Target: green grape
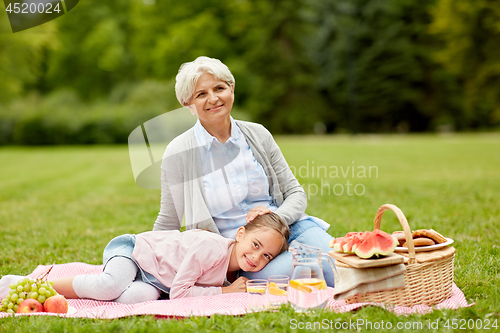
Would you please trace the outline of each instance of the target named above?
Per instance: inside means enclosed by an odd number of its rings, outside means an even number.
[[[10,289],[9,292],[10,296],[11,295],[18,292],[17,291],[16,289]]]
[[[37,292],[33,292],[30,294],[30,298],[35,299],[37,299],[39,295],[38,294]]]
[[[46,298],[45,296],[41,295],[39,295],[37,300],[41,303],[43,304],[45,302]]]
[[[9,301],[7,298],[3,298],[5,299],[2,299],[2,305],[7,305]]]
[[[14,302],[19,298],[18,294],[14,294],[10,296],[10,300]]]
[[[38,286],[35,284],[33,284],[31,288],[31,291],[34,292],[38,292]]]
[[[52,280],[48,281],[48,282],[52,287],[54,285],[54,281]]]
[[[28,283],[24,285],[24,291],[28,291],[32,288],[31,287]]]
[[[46,288],[42,287],[41,286],[38,290],[38,291],[40,295],[44,295],[46,292],[47,291]]]
[[[21,304],[22,300],[23,301],[25,300],[22,298],[18,298],[17,300],[17,304]]]
[[[14,283],[10,283],[12,284],[9,284],[9,288],[11,289],[15,289],[17,286],[18,285]]]
[[[20,292],[24,290],[24,287],[22,285],[18,285],[16,289],[17,289],[18,292]]]
[[[17,311],[19,306],[18,305],[14,305],[13,309],[16,313]]]
[[[8,309],[12,309],[14,306],[14,305],[11,301],[7,306]]]
[[[8,308],[7,313],[12,314],[16,313],[11,309],[9,309]]]

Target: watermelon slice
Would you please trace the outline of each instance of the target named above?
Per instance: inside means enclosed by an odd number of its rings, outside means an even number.
[[[345,240],[344,237],[340,237],[336,239],[335,240],[335,244],[333,244],[333,249],[338,252],[344,252],[343,247],[344,249],[344,244]]]
[[[361,240],[357,243],[354,252],[357,256],[367,259],[368,258],[384,256],[388,255],[394,252],[394,250],[398,243],[397,239],[391,235],[377,229],[371,232],[366,232],[361,236]]]
[[[352,254],[354,254],[354,250],[356,246],[356,244],[360,241],[360,237],[366,233],[360,232],[349,232],[343,237],[339,237],[329,242],[329,246],[333,248],[336,252]]]
[[[343,252],[349,254],[354,254],[353,246],[355,248],[356,246],[355,241],[356,243],[356,239],[353,237],[351,238],[349,238],[347,242],[343,245]]]
[[[358,243],[362,240],[361,239],[360,237],[364,234],[361,232],[357,232],[353,233],[349,233],[348,236],[349,234],[348,240],[344,243],[343,248],[343,252],[349,254],[354,254]]]

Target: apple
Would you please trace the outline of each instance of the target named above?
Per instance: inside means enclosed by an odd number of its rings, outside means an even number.
[[[61,295],[56,295],[50,297],[46,299],[43,305],[44,309],[45,312],[58,313],[67,313],[68,311],[68,303],[65,297]]]
[[[24,299],[19,305],[17,311],[17,313],[27,313],[40,312],[44,312],[44,308],[42,304],[37,300],[33,299]]]

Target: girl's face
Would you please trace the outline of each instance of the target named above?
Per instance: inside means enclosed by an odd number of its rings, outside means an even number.
[[[264,227],[254,231],[248,232],[242,227],[238,231],[236,237],[235,252],[235,259],[240,269],[254,272],[259,271],[265,267],[269,261],[278,255],[282,246],[282,236],[276,231],[272,229]]]
[[[216,79],[211,73],[203,73],[199,78],[196,84],[194,93],[189,102],[189,107],[192,113],[196,114],[201,123],[205,127],[213,123],[219,123],[228,119],[233,105],[234,97],[234,86],[229,86],[226,82]]]

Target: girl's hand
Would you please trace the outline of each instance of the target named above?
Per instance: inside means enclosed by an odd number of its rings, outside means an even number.
[[[272,212],[271,210],[266,207],[262,206],[258,206],[249,210],[249,211],[246,216],[246,222],[248,223],[252,221],[253,219],[259,215],[262,215],[267,214]]]
[[[222,293],[231,293],[242,292],[246,292],[246,282],[248,279],[248,278],[241,276],[243,277],[240,277],[231,284],[230,286],[226,287],[222,287]]]

